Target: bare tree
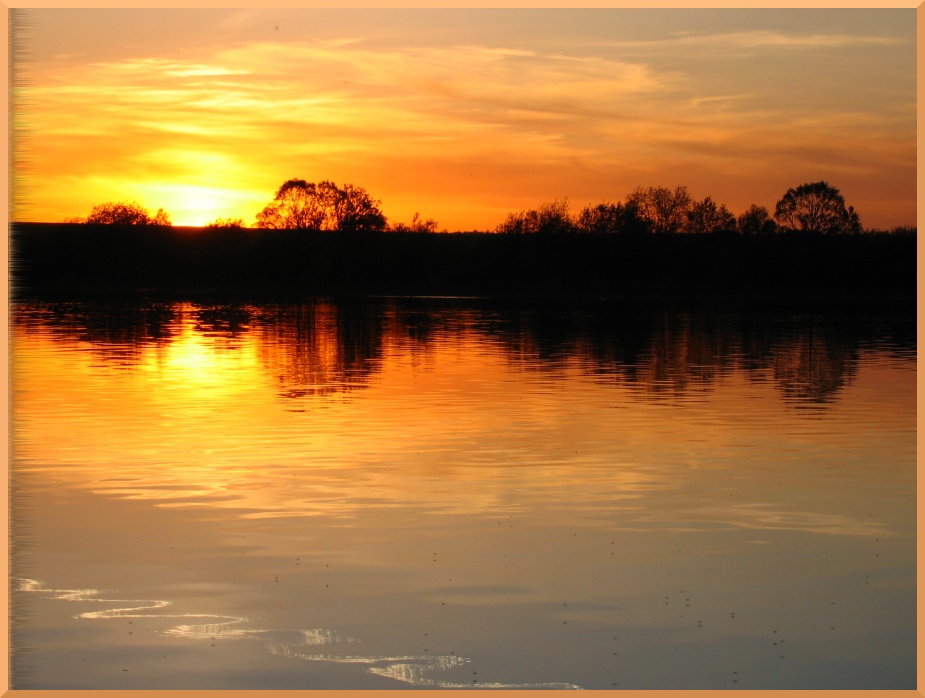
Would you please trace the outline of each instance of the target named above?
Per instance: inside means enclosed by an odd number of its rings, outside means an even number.
[[[677,186],[674,191],[664,187],[650,187],[646,188],[638,187],[626,197],[627,203],[635,205],[642,218],[649,222],[654,232],[659,233],[679,232],[685,228],[686,220],[686,214],[692,202],[685,186]]]

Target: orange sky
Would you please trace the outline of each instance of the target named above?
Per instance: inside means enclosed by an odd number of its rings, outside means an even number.
[[[23,77],[29,85],[16,94],[13,119],[28,166],[14,169],[23,204],[12,212],[15,219],[49,221],[87,215],[98,202],[134,200],[154,211],[163,206],[176,225],[201,225],[217,217],[242,217],[248,225],[286,178],[358,184],[379,200],[390,222],[409,221],[416,210],[448,230],[493,229],[508,212],[568,197],[574,213],[587,204],[622,200],[635,186],[686,186],[695,198],[711,196],[738,214],[754,202],[771,209],[788,187],[823,179],[838,187],[868,228],[916,224],[916,10],[141,10],[44,10],[25,10]]]

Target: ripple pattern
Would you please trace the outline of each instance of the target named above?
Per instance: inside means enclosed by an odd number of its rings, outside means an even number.
[[[301,648],[360,642],[328,628],[317,628],[293,630],[273,630],[236,627],[249,622],[246,617],[217,614],[184,613],[174,614],[159,611],[172,605],[169,600],[154,600],[106,598],[99,589],[52,589],[39,580],[19,578],[15,589],[20,592],[40,594],[44,597],[62,601],[116,604],[103,610],[78,613],[75,618],[91,620],[101,620],[119,618],[190,618],[211,619],[218,622],[191,624],[178,624],[164,631],[165,635],[194,640],[210,640],[256,639],[265,643],[270,653],[284,658],[310,661],[367,665],[370,673],[418,687],[482,689],[581,689],[577,685],[566,683],[460,683],[435,679],[432,674],[453,669],[471,662],[469,658],[452,655],[435,655],[373,656],[307,652]]]

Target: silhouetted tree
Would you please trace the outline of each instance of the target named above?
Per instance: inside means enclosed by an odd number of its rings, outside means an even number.
[[[732,213],[723,205],[718,205],[709,196],[701,201],[693,202],[686,213],[687,221],[687,231],[691,233],[709,233],[732,232],[736,230],[736,220]]]
[[[394,232],[415,232],[419,233],[430,232],[436,232],[438,227],[437,221],[433,219],[423,220],[418,212],[415,212],[410,224],[400,223],[395,223],[388,228]]]
[[[341,188],[327,180],[314,184],[301,179],[290,179],[283,184],[277,192],[273,201],[258,214],[256,224],[258,228],[287,229],[306,229],[340,231],[380,231],[386,228],[386,219],[378,207],[380,202],[371,198],[364,189],[348,184]]]
[[[336,197],[335,212],[335,225],[334,229],[347,232],[360,231],[384,231],[387,226],[387,220],[379,208],[380,201],[372,199],[364,189],[350,184],[345,184],[343,189],[338,189],[328,182],[322,182],[332,187],[332,194]]]
[[[205,225],[206,228],[235,229],[244,229],[245,226],[242,218],[232,218],[218,218],[210,222]]]
[[[604,203],[586,207],[580,212],[577,222],[577,227],[580,231],[594,233],[640,233],[649,232],[649,223],[641,217],[638,207],[634,202],[619,203]]]
[[[93,225],[125,225],[148,226],[171,226],[170,217],[162,208],[158,210],[154,217],[151,217],[147,209],[134,202],[124,202],[114,203],[110,202],[95,206],[84,222]]]
[[[168,213],[161,208],[159,208],[151,222],[152,225],[159,226],[170,227],[172,223]]]
[[[747,235],[763,235],[775,233],[777,229],[777,225],[765,207],[759,206],[753,204],[743,213],[738,218],[736,222],[737,230],[741,233]]]
[[[274,200],[257,215],[257,227],[277,229],[320,229],[324,221],[323,207],[320,203],[315,184],[301,179],[291,179],[282,184],[276,193]]]
[[[858,216],[852,207],[846,207],[844,199],[838,189],[823,181],[803,184],[798,187],[789,189],[776,206],[775,218],[781,226],[791,230],[801,230],[809,233],[830,234],[859,233],[861,228]]]
[[[506,234],[523,234],[527,232],[525,219],[526,215],[526,211],[522,211],[518,213],[510,213],[506,216],[505,220],[496,227],[496,232]]]
[[[543,204],[537,209],[524,210],[518,213],[510,213],[502,223],[496,228],[496,232],[511,234],[550,234],[570,232],[576,228],[570,213],[568,199]]]
[[[677,186],[674,191],[664,187],[650,187],[646,188],[638,187],[628,195],[626,201],[636,206],[642,218],[649,222],[654,232],[659,233],[679,232],[685,227],[686,219],[686,214],[692,202],[685,186]]]

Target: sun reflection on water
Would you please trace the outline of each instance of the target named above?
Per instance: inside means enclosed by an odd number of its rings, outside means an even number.
[[[19,410],[30,418],[19,422],[17,445],[23,468],[49,472],[99,493],[152,501],[160,506],[231,508],[248,518],[346,516],[376,508],[411,507],[430,514],[484,516],[531,510],[575,512],[579,502],[583,518],[606,520],[616,511],[626,511],[620,526],[633,527],[632,512],[650,506],[652,518],[723,521],[746,527],[786,526],[859,532],[879,530],[826,512],[789,511],[767,496],[785,487],[768,486],[772,478],[801,476],[801,453],[828,452],[864,471],[876,454],[872,442],[858,442],[847,428],[836,439],[788,412],[772,383],[729,368],[672,401],[640,399],[635,383],[608,382],[581,357],[554,357],[554,371],[531,361],[516,361],[472,330],[485,321],[466,312],[429,342],[408,344],[406,330],[426,328],[419,317],[406,326],[393,314],[369,314],[326,304],[285,307],[206,308],[187,303],[173,306],[157,333],[169,339],[134,343],[136,358],[125,376],[96,359],[106,347],[79,334],[75,351],[60,351],[59,338],[46,329],[15,327],[13,355],[22,359]],[[721,504],[708,488],[744,460],[755,484],[751,503]],[[637,377],[657,387],[666,375],[684,374],[693,341],[686,336]],[[800,364],[799,343],[775,353],[791,365]],[[840,411],[837,404],[829,409],[834,422],[864,419],[864,414]],[[880,417],[904,410],[899,398],[881,403]],[[695,366],[718,362],[700,345]],[[712,509],[691,498],[702,489]],[[790,371],[784,389],[786,397],[794,380]],[[880,380],[872,373],[859,386]],[[909,389],[890,379],[911,400]],[[678,494],[691,503],[679,509]],[[857,384],[856,368],[847,375]]]
[[[436,313],[382,301],[371,308],[316,302],[290,305],[150,305],[140,309],[31,306],[14,316],[14,479],[47,555],[19,577],[73,580],[74,590],[23,582],[22,593],[89,605],[78,621],[110,626],[121,617],[168,618],[167,644],[227,641],[226,667],[252,645],[286,666],[356,666],[361,673],[425,688],[528,688],[534,683],[494,683],[480,663],[477,687],[454,649],[491,647],[506,658],[524,650],[509,668],[494,664],[495,677],[584,682],[579,666],[595,674],[594,687],[612,685],[584,651],[607,645],[604,660],[616,656],[617,640],[633,634],[650,642],[619,672],[641,672],[672,659],[676,637],[717,664],[757,642],[765,622],[788,623],[788,641],[803,637],[802,653],[830,652],[835,646],[868,656],[871,633],[888,642],[883,655],[900,653],[914,563],[915,343],[858,338],[856,328],[815,327],[811,343],[789,324],[782,337],[701,318],[698,322],[649,319],[595,328],[531,319],[527,313],[465,308]],[[839,617],[857,631],[834,645],[827,639],[835,606],[816,607],[819,591],[857,602],[867,624],[861,633],[857,614]],[[682,587],[686,602],[668,606]],[[623,645],[617,663],[635,650]],[[103,586],[136,591],[98,592]]]

